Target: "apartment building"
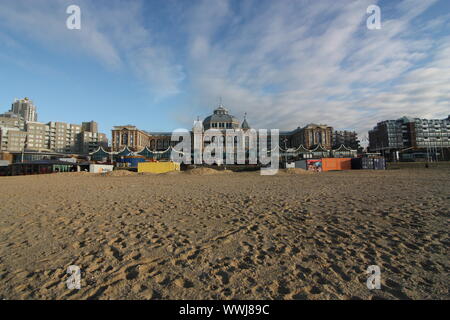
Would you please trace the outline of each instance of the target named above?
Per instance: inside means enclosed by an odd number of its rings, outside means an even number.
[[[82,132],[78,134],[78,146],[79,153],[86,154],[90,153],[96,150],[99,146],[106,147],[108,146],[108,141],[106,135],[102,133],[86,131],[82,131]]]
[[[47,123],[37,122],[37,111],[32,101],[27,98],[22,99],[16,99],[12,104],[11,110],[3,114],[0,114],[0,152],[18,152],[23,150],[44,151],[50,151],[62,153],[76,153],[87,154],[95,150],[100,146],[106,147],[108,143],[106,135],[98,132],[98,124],[94,121],[84,122],[80,125],[53,121]]]
[[[360,143],[358,139],[357,134],[355,131],[340,130],[337,130],[333,132],[333,148],[337,148],[343,145],[350,148],[354,150],[356,150],[360,147]]]
[[[15,127],[19,128],[23,130],[25,126],[25,120],[24,122],[23,118],[19,117],[8,112],[9,113],[7,113],[0,115],[0,126],[9,127]]]
[[[29,121],[36,122],[37,120],[37,112],[36,107],[33,103],[33,101],[28,98],[23,98],[25,99],[15,99],[13,103],[9,112],[11,114],[13,114],[19,116],[25,121]]]
[[[26,142],[27,138],[27,133],[19,128],[13,127],[0,126],[0,152],[4,152],[21,151]]]
[[[86,154],[93,151],[100,146],[106,147],[108,143],[106,135],[102,133],[86,131],[82,130],[82,125],[72,124],[61,122],[51,122],[47,123],[33,122],[26,122],[23,129],[17,126],[9,125],[0,125],[0,151],[14,152],[21,151],[22,149],[42,151],[51,151],[65,153],[79,153]]]
[[[442,160],[449,158],[450,142],[450,116],[445,119],[425,119],[405,117],[395,120],[386,120],[378,123],[369,133],[369,150],[373,152],[380,152],[390,159],[409,159],[413,160],[417,158],[423,159],[424,158]]]
[[[90,132],[95,133],[93,132],[98,132],[98,126],[97,122],[93,121],[89,121],[91,122],[82,122],[82,123],[81,127],[82,131]]]

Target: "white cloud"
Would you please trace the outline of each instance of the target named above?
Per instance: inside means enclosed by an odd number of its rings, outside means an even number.
[[[2,9],[0,12],[0,26],[16,35],[20,35],[20,39],[15,40],[23,43],[30,42],[35,42],[42,43],[51,49],[57,49],[64,52],[87,53],[98,59],[104,63],[111,66],[117,66],[121,63],[116,49],[112,43],[103,33],[98,30],[95,20],[89,19],[82,19],[83,22],[81,31],[71,31],[66,28],[66,20],[68,16],[65,11],[69,2],[60,0],[51,2],[38,0],[39,1],[9,1],[2,4]],[[84,6],[82,12],[82,17],[96,14],[89,11],[89,6]]]
[[[161,47],[157,50],[149,47],[134,52],[128,57],[135,73],[138,75],[148,83],[152,92],[154,92],[156,96],[161,98],[176,94],[180,92],[179,86],[178,85],[185,77],[182,66],[170,63],[167,57],[170,53],[168,50],[164,51]]]
[[[38,0],[34,1],[9,1],[3,4],[0,13],[0,27],[22,37],[17,41],[25,42],[29,41],[45,45],[48,49],[72,55],[87,55],[94,59],[111,71],[118,71],[132,72],[143,81],[155,98],[159,98],[178,92],[179,82],[183,79],[182,67],[169,60],[168,49],[155,42],[150,31],[144,27],[143,1],[126,2],[115,0],[103,2],[101,7],[98,2],[83,0],[77,1],[77,5],[81,7],[81,30],[67,30],[66,25],[66,7],[74,2],[66,0],[45,1]]]
[[[206,32],[201,32],[204,22],[193,19],[191,29],[197,32],[191,36],[191,60],[189,66],[194,97],[192,101],[203,104],[205,113],[209,113],[218,96],[222,96],[227,106],[239,115],[248,112],[250,124],[261,127],[278,127],[282,129],[291,129],[313,122],[327,123],[338,128],[354,128],[361,133],[369,129],[379,121],[399,117],[403,115],[443,117],[448,113],[449,90],[448,65],[447,39],[426,38],[422,31],[415,28],[414,19],[437,1],[408,0],[399,3],[391,20],[383,19],[382,30],[367,30],[365,22],[367,18],[366,7],[375,1],[286,1],[254,2],[250,11],[231,9],[229,4],[218,19],[209,19]],[[214,12],[219,9],[210,4],[208,10]],[[221,38],[217,38],[216,30],[221,30]],[[439,27],[435,22],[431,27],[435,29]],[[220,2],[218,7],[223,8],[224,4]],[[443,19],[440,27],[447,22]],[[200,6],[197,11],[205,11]]]
[[[308,0],[256,1],[201,0],[185,2],[165,1],[167,15],[162,18],[147,8],[150,3],[143,1],[117,1],[99,2],[79,0],[83,18],[82,31],[77,33],[65,29],[65,8],[71,1],[54,1],[9,1],[3,4],[0,13],[0,26],[24,37],[19,39],[7,38],[11,46],[33,40],[43,43],[52,49],[88,55],[102,63],[107,68],[124,70],[132,73],[146,84],[151,93],[159,99],[186,91],[187,100],[183,102],[186,118],[209,114],[221,95],[225,104],[239,117],[247,111],[250,124],[259,127],[276,127],[282,129],[293,129],[311,122],[324,123],[340,128],[354,128],[361,133],[367,131],[380,120],[397,118],[403,115],[429,117],[443,117],[448,114],[450,97],[450,38],[432,36],[449,27],[448,14],[416,24],[416,19],[438,0],[404,0],[386,8],[382,6],[382,30],[367,30],[366,25],[368,5],[379,2],[372,0],[312,1]],[[160,31],[151,21],[161,18]]]

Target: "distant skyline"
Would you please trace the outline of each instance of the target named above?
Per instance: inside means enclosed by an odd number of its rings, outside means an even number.
[[[429,118],[446,118],[450,113],[450,0],[359,1],[301,0],[190,1],[48,0],[2,1],[0,13],[0,113],[8,111],[14,99],[28,97],[36,104],[40,122],[59,121],[74,123],[93,120],[99,122],[99,130],[108,134],[113,126],[131,124],[148,131],[168,131],[182,127],[189,128],[198,116],[205,118],[218,105],[220,97],[230,112],[241,120],[246,112],[249,124],[254,127],[291,130],[309,123],[324,123],[338,129],[355,129],[363,138],[378,121],[406,116]],[[66,8],[73,3],[81,8],[81,30],[67,30],[66,25]],[[379,31],[366,28],[367,7],[373,4],[380,6],[382,27]]]

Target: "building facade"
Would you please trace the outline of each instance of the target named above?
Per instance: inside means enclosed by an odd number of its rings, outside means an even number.
[[[312,124],[309,124],[304,127],[300,128],[300,127],[290,132],[284,131],[280,133],[280,147],[294,148],[295,149],[301,146],[308,149],[312,149],[316,147],[320,146],[325,149],[329,150],[332,148],[333,130],[332,126]]]
[[[176,142],[171,142],[171,138],[172,134],[171,132],[146,132],[149,136],[150,141],[149,146],[151,150],[155,150],[160,151],[166,150],[171,146],[173,146],[177,144]]]
[[[112,130],[112,147],[113,151],[117,151],[122,149],[128,147],[134,151],[137,151],[146,147],[150,145],[150,137],[148,133],[134,126],[130,125],[123,126],[114,126]]]
[[[229,112],[221,103],[213,112],[213,114],[207,117],[203,121],[203,126],[204,130],[213,129],[225,130],[228,129],[236,129],[240,128],[240,124],[237,118],[229,114]]]
[[[36,108],[28,98],[19,100],[15,100],[10,111],[0,116],[0,152],[17,152],[25,150],[38,151],[50,151],[64,153],[76,153],[87,154],[102,146],[106,147],[108,143],[106,135],[102,133],[98,133],[98,125],[95,121],[83,122],[81,125],[62,122],[53,122],[43,123],[35,121],[37,118]]]
[[[354,150],[358,150],[360,147],[360,143],[358,139],[357,133],[354,131],[340,130],[342,131],[334,131],[333,134],[333,148],[338,148],[342,145],[343,145],[350,148]]]
[[[334,138],[341,137],[339,147],[343,144],[349,149],[356,150],[359,143],[355,132],[347,131],[342,132],[338,131],[334,132],[331,126],[320,124],[309,124],[304,127],[296,129],[292,131],[281,131],[279,142],[281,149],[299,149],[302,145],[304,149],[314,149],[318,152],[325,152],[328,154],[336,143]],[[131,125],[114,127],[112,131],[112,141],[113,151],[117,152],[127,147],[136,152],[138,152],[146,147],[153,151],[164,151],[171,147],[175,146],[178,142],[171,142],[172,132],[150,132],[139,129]],[[221,104],[218,105],[211,115],[207,116],[203,121],[198,120],[194,122],[194,127],[191,132],[191,137],[194,130],[204,132],[210,129],[224,131],[228,129],[236,129],[249,130],[251,128],[245,115],[242,123],[234,116]],[[269,138],[268,147],[270,147],[271,143]]]
[[[108,143],[106,135],[102,133],[85,131],[83,130],[81,125],[71,124],[60,122],[51,122],[47,123],[33,122],[26,122],[23,130],[20,127],[0,125],[0,151],[11,152],[17,152],[25,149],[30,150],[35,150],[50,151],[66,153],[77,153],[86,154],[93,151],[100,146],[106,147]]]
[[[108,140],[105,134],[91,131],[87,131],[83,130],[78,134],[77,138],[77,142],[75,145],[76,150],[82,154],[88,154],[96,150],[99,146],[106,147],[108,146]]]
[[[25,122],[22,118],[15,116],[11,116],[11,114],[4,114],[0,115],[0,127],[5,127],[18,128],[23,130],[25,126]]]
[[[174,146],[179,142],[171,142],[172,132],[152,132],[141,130],[134,126],[130,125],[126,125],[124,126],[115,126],[112,130],[112,141],[113,151],[119,151],[126,147],[127,147],[134,151],[139,151],[146,147],[155,151],[163,151]],[[237,118],[229,114],[229,112],[221,103],[213,112],[213,114],[207,117],[202,122],[196,121],[202,125],[202,132],[211,129],[224,130],[242,128]],[[242,127],[244,129],[249,129],[250,127],[246,119],[243,120]]]
[[[82,122],[82,123],[81,127],[82,131],[94,133],[98,132],[98,126],[97,122],[93,121],[88,121],[90,122]]]
[[[408,160],[423,159],[448,160],[449,156],[450,140],[450,116],[445,119],[425,119],[405,117],[395,120],[386,120],[378,123],[369,133],[369,150],[372,152],[377,152],[381,153],[391,160]]]
[[[37,112],[36,107],[33,103],[33,101],[28,98],[23,98],[25,99],[17,99],[13,102],[10,111],[6,114],[12,114],[18,116],[24,120],[25,121],[29,121],[36,122],[37,120]]]

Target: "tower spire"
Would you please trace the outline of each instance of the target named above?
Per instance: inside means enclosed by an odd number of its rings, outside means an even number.
[[[248,123],[246,118],[247,116],[247,112],[245,112],[244,115],[244,119],[241,125],[241,129],[243,129],[245,131],[249,129],[250,129],[250,127]]]

